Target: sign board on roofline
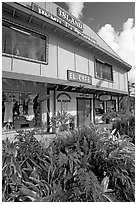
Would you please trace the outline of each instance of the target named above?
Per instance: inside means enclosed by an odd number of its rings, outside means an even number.
[[[73,19],[71,15],[68,15],[67,11],[66,14],[63,10],[64,13],[60,12],[62,11],[58,6],[57,9],[57,14],[59,17],[56,16],[51,14],[44,9],[39,6],[36,4],[32,2],[31,9],[38,13],[39,14],[46,17],[47,18],[65,27],[74,32],[85,39],[90,41],[91,42],[95,44],[97,44],[97,41],[94,39],[90,37],[81,31],[83,31],[83,24],[79,21],[74,18]]]
[[[83,23],[82,23],[75,18],[70,15],[62,9],[58,7],[57,10],[57,14],[58,16],[66,21],[75,27],[76,27],[82,31],[83,31]]]

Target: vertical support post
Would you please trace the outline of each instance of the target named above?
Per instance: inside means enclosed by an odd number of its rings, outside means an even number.
[[[50,110],[50,99],[47,99],[47,111],[48,109],[47,116],[47,132],[51,131],[50,130],[50,114],[49,116]],[[47,88],[47,95],[50,95],[50,91],[48,87]]]
[[[56,115],[56,97],[58,85],[56,85],[54,89],[53,98],[54,102],[53,100],[53,114]]]
[[[120,104],[119,95],[117,98],[117,103],[118,113],[120,110]]]
[[[95,125],[95,102],[96,96],[97,95],[93,94],[93,122]]]

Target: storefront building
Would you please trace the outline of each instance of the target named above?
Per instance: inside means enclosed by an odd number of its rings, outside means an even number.
[[[58,112],[66,111],[75,117],[75,127],[83,127],[83,125],[87,125],[91,122],[95,123],[102,122],[101,116],[108,111],[118,111],[121,98],[128,94],[128,72],[132,67],[125,62],[89,27],[55,4],[46,2],[28,2],[22,3],[4,2],[2,5],[2,123],[3,131],[11,129],[29,128],[45,126],[49,132],[48,126],[50,117]]]

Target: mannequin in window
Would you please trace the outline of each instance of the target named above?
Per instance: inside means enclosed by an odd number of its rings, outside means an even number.
[[[17,44],[16,44],[13,50],[13,54],[19,56],[20,55],[20,51]]]
[[[5,109],[4,117],[5,129],[7,128],[10,129],[12,128],[13,120],[13,109],[14,103],[12,99],[12,97],[13,96],[9,95],[4,103]]]
[[[33,103],[32,99],[30,99],[28,103],[28,115],[24,116],[26,117],[26,120],[31,121],[33,120],[34,116]]]
[[[23,105],[21,103],[19,106],[19,116],[23,116]]]

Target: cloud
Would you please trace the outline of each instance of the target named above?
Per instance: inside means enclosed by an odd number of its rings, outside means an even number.
[[[132,67],[131,71],[129,73],[129,80],[133,82],[135,81],[135,31],[134,20],[131,18],[129,18],[123,25],[122,31],[121,32],[117,32],[110,24],[106,24],[105,26],[101,27],[98,33],[103,40],[105,40],[110,47],[126,62],[130,64]]]
[[[83,16],[82,11],[84,7],[84,2],[65,2],[66,6],[67,5],[69,9],[68,11],[77,18],[79,19],[83,17],[81,16]]]

